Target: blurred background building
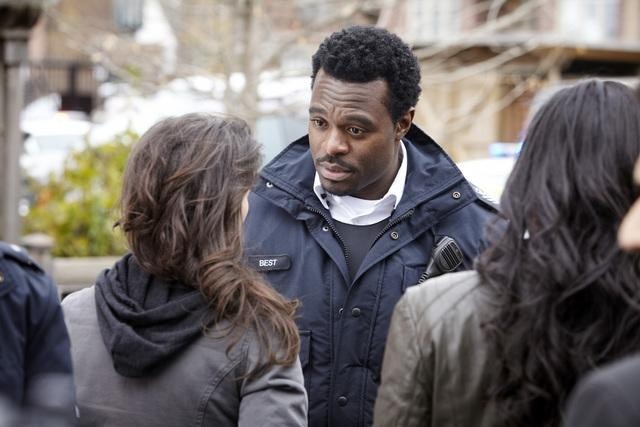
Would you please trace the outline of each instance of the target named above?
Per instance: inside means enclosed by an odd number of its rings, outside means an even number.
[[[636,0],[497,0],[493,1],[471,0],[408,0],[396,3],[396,13],[406,19],[397,21],[393,28],[412,44],[423,65],[423,94],[416,119],[459,160],[487,156],[492,142],[520,142],[532,106],[544,100],[554,89],[586,77],[614,78],[632,84],[637,82],[640,69],[640,2]]]
[[[52,236],[55,256],[115,255],[125,247],[111,240],[120,175],[130,142],[160,118],[192,111],[225,112],[240,116],[252,124],[267,161],[292,140],[306,133],[311,68],[310,57],[324,37],[338,29],[355,23],[386,27],[411,44],[421,63],[423,90],[414,121],[444,146],[472,181],[496,197],[500,194],[533,110],[556,90],[581,78],[597,76],[636,85],[640,74],[640,0],[42,0],[33,2],[41,12],[30,33],[28,50],[20,59],[4,57],[4,75],[19,79],[22,100],[0,91],[0,99],[22,113],[16,138],[23,140],[21,167],[6,173],[0,200],[5,214],[0,237],[21,242],[21,234],[38,232]],[[65,264],[57,274],[76,271]],[[81,282],[79,277],[60,281]],[[23,1],[0,0],[16,5]],[[3,8],[0,24],[7,15]]]
[[[222,109],[244,117],[258,129],[269,158],[306,127],[305,103],[309,95],[310,56],[324,36],[340,27],[356,23],[379,25],[398,33],[413,46],[423,66],[423,93],[415,120],[459,160],[488,156],[492,142],[519,142],[532,104],[538,93],[589,76],[621,79],[632,84],[638,77],[640,62],[640,0],[292,0],[58,0],[48,9],[31,36],[31,62],[26,91],[28,103],[50,93],[58,93],[60,110],[80,110],[90,115],[115,93],[113,85],[99,91],[103,82],[124,82],[149,99],[175,78],[187,79],[181,87],[207,99],[222,101],[222,105],[207,105],[206,109]],[[165,105],[167,115],[173,112]]]

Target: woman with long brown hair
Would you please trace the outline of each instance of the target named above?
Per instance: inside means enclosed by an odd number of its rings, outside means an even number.
[[[121,199],[121,216],[117,224],[122,229],[131,251],[98,277],[94,286],[73,294],[64,300],[63,306],[72,344],[78,405],[82,423],[103,426],[173,426],[200,425],[293,426],[306,425],[307,401],[298,357],[299,339],[293,317],[297,304],[282,297],[266,284],[259,274],[246,266],[243,260],[242,223],[247,211],[247,195],[254,181],[260,162],[259,146],[251,137],[248,126],[242,120],[190,113],[182,117],[165,119],[148,130],[132,149],[124,175]]]

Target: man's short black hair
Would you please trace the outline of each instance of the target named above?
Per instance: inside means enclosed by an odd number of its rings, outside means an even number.
[[[420,69],[418,61],[408,45],[401,40],[398,36],[380,28],[366,26],[352,26],[332,34],[323,41],[312,58],[312,85],[320,69],[332,77],[343,81],[363,83],[379,79],[385,80],[389,88],[389,96],[387,108],[394,123],[409,109],[416,105],[421,89],[419,84],[420,80]]]

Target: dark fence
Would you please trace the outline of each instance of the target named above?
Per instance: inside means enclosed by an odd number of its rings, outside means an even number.
[[[96,65],[88,62],[83,62],[56,60],[48,60],[40,62],[30,62],[25,65],[26,71],[25,105],[41,97],[55,93],[59,94],[61,98],[61,110],[73,110],[82,111],[88,114],[96,107],[97,99],[97,91],[99,82],[95,75],[100,71]]]

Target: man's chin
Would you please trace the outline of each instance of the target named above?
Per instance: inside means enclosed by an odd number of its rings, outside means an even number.
[[[341,183],[337,183],[329,181],[325,181],[321,180],[322,185],[325,190],[333,195],[338,196],[346,196],[351,194],[354,190],[349,186],[345,185]]]

